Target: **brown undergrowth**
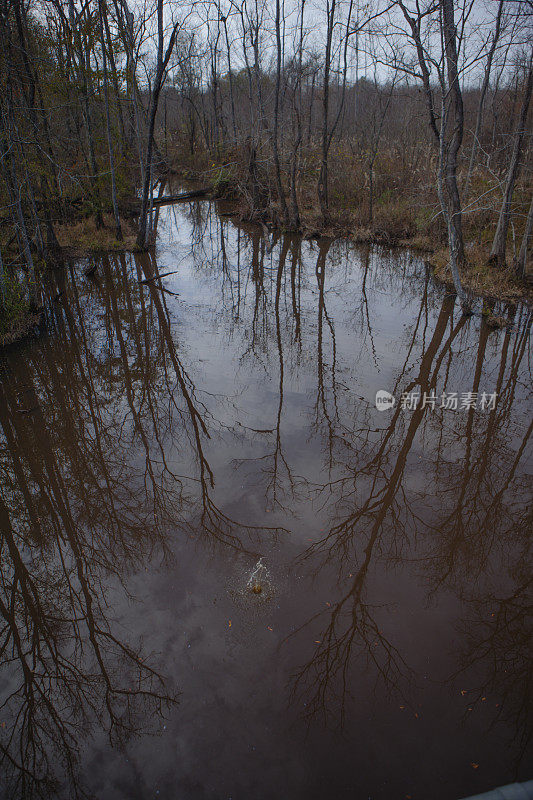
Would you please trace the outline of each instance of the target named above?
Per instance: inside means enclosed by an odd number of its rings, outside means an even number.
[[[132,251],[136,249],[136,233],[132,221],[125,217],[121,218],[122,240],[117,239],[113,216],[109,214],[103,214],[104,226],[97,228],[94,217],[79,220],[71,224],[57,225],[55,229],[57,239],[61,248],[75,255],[83,255],[91,252],[114,251]]]
[[[434,158],[430,155],[413,170],[398,153],[384,153],[376,162],[373,177],[372,211],[370,215],[369,177],[364,160],[340,149],[331,153],[329,214],[326,220],[321,215],[316,192],[316,158],[311,152],[304,160],[297,197],[299,214],[298,232],[307,238],[321,236],[349,238],[358,243],[407,247],[423,254],[438,279],[452,287],[445,230],[435,191]],[[520,244],[532,187],[525,181],[516,187],[513,203],[513,224],[508,246],[508,269],[499,269],[488,264],[491,245],[501,201],[499,185],[492,175],[480,169],[474,172],[463,224],[467,262],[462,271],[464,287],[479,296],[512,301],[532,299],[533,264],[530,256],[526,268],[526,279],[519,279],[514,272],[513,263]],[[235,217],[242,221],[259,222],[275,229],[286,229],[273,175],[263,166],[261,176],[264,204],[261,210],[252,207],[243,151],[215,154],[201,153],[187,159],[182,152],[176,153],[172,162],[176,174],[182,179],[200,181],[202,185],[211,185],[211,197],[233,199]],[[465,176],[461,174],[458,180],[462,186]]]

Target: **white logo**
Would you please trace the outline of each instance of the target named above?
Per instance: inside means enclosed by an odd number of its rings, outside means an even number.
[[[377,390],[375,398],[375,403],[377,410],[382,411],[388,410],[394,406],[396,402],[394,396],[385,390]]]

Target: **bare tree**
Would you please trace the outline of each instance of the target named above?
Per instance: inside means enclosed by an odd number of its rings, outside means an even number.
[[[115,163],[111,127],[111,120],[109,104],[108,79],[108,75],[106,45],[104,34],[104,19],[107,13],[107,8],[105,0],[98,0],[98,11],[100,27],[100,36],[102,52],[104,100],[106,120],[106,131],[109,154],[110,169],[111,175],[111,191],[116,235],[118,240],[123,240],[117,194]]]
[[[151,85],[151,94],[147,117],[148,117],[147,135],[144,160],[144,181],[142,189],[141,210],[139,220],[139,229],[137,239],[138,246],[144,248],[148,247],[150,232],[148,226],[148,218],[152,189],[152,179],[155,126],[160,96],[169,62],[175,47],[178,35],[184,22],[178,19],[170,24],[170,34],[165,44],[165,28],[163,6],[163,0],[157,0],[156,15],[157,19],[156,44],[156,61],[155,72]]]
[[[464,197],[468,198],[469,189],[477,154],[482,123],[485,98],[489,84],[493,60],[500,37],[502,15],[504,4],[504,0],[499,0],[498,10],[496,17],[495,26],[490,47],[487,56],[483,80],[480,92],[475,130],[473,136],[472,146],[468,170],[463,192]]]
[[[523,145],[526,129],[528,113],[533,87],[533,49],[530,54],[527,69],[527,77],[525,82],[523,99],[517,129],[514,134],[514,143],[504,189],[502,204],[490,254],[490,262],[501,267],[505,266],[506,260],[506,250],[507,236],[511,215],[511,206],[515,185],[520,169]]]
[[[516,271],[519,277],[524,277],[526,272],[526,266],[530,241],[533,230],[533,196],[532,196],[526,221],[524,232],[522,239],[518,258],[515,265]]]
[[[440,0],[437,10],[442,46],[442,55],[440,61],[431,58],[422,40],[422,24],[436,10],[433,6],[423,11],[417,3],[416,12],[410,13],[402,0],[397,1],[410,28],[410,37],[415,47],[420,71],[416,76],[421,79],[425,95],[429,126],[438,149],[437,188],[442,215],[446,223],[450,256],[450,267],[455,289],[464,311],[469,310],[469,304],[462,286],[460,271],[465,262],[462,226],[462,211],[457,179],[458,156],[463,137],[464,117],[458,62],[458,39],[454,16],[453,0]],[[434,64],[439,78],[441,98],[440,129],[438,123],[434,93],[431,83],[430,63]]]

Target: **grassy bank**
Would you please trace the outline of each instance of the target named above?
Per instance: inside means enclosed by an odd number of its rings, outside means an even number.
[[[297,197],[299,216],[298,232],[307,238],[322,236],[350,238],[355,243],[407,247],[420,252],[438,279],[453,288],[448,262],[446,236],[431,180],[431,162],[410,177],[392,157],[378,164],[373,180],[373,194],[371,199],[363,165],[355,159],[345,159],[345,169],[339,169],[338,152],[332,160],[329,213],[326,221],[321,215],[316,196],[316,160],[309,159],[308,169],[303,171]],[[471,195],[493,198],[481,204],[472,203],[472,210],[464,216],[464,233],[467,261],[462,271],[463,286],[478,296],[512,302],[533,300],[531,257],[524,281],[517,278],[512,267],[516,246],[520,242],[530,188],[520,183],[515,193],[513,212],[515,221],[508,251],[508,268],[501,269],[488,264],[495,218],[499,208],[499,197],[486,175],[476,172]],[[263,207],[259,210],[253,207],[242,153],[221,153],[216,161],[211,154],[203,153],[190,160],[178,151],[171,158],[171,170],[180,180],[195,181],[208,188],[210,198],[231,200],[231,213],[240,220],[258,222],[279,230],[284,228],[281,204],[274,185],[273,174],[264,170],[260,177],[264,186]],[[117,239],[113,215],[107,206],[102,213],[103,225],[97,225],[94,210],[72,203],[65,221],[55,223],[54,229],[60,249],[56,257],[82,257],[88,253],[109,252],[130,252],[136,250],[136,215],[139,203],[132,188],[124,186],[121,196],[121,220],[123,239]],[[4,273],[0,320],[0,347],[25,337],[33,329],[40,319],[29,307],[27,286],[24,279],[8,268]],[[16,264],[16,243],[13,237],[1,243],[4,262]],[[38,264],[37,271],[46,270],[46,265]]]
[[[136,232],[134,220],[121,216],[122,239],[117,239],[113,215],[109,213],[103,214],[104,227],[97,227],[94,217],[76,221],[70,224],[56,225],[56,234],[59,245],[64,254],[82,256],[88,253],[132,251],[136,249]]]
[[[40,320],[40,315],[30,310],[26,288],[18,277],[4,273],[0,278],[0,347],[4,347],[24,338],[31,333]]]
[[[317,195],[318,154],[315,147],[304,155],[297,197],[299,216],[298,232],[307,237],[322,236],[347,237],[356,242],[408,247],[423,254],[439,280],[453,286],[448,266],[447,236],[435,190],[435,155],[429,148],[425,158],[413,164],[398,151],[383,152],[375,161],[371,177],[365,159],[340,146],[331,152],[330,163],[329,213],[327,221],[321,216]],[[473,174],[463,219],[463,229],[467,262],[462,271],[463,286],[477,295],[511,301],[533,299],[531,280],[533,265],[530,255],[524,279],[517,279],[512,265],[522,237],[532,187],[525,181],[518,183],[513,200],[511,233],[509,237],[506,269],[489,266],[489,255],[501,201],[500,183],[491,172],[478,168]],[[259,176],[263,189],[264,207],[259,210],[253,206],[244,152],[235,149],[219,153],[197,152],[193,158],[178,147],[171,158],[173,171],[183,179],[193,180],[210,187],[211,196],[234,199],[236,216],[243,221],[259,221],[271,227],[284,228],[283,217],[270,160],[266,151],[260,160],[263,166]],[[459,174],[459,184],[464,186],[466,175]]]
[[[54,231],[59,248],[54,251],[49,260],[43,259],[35,249],[33,256],[36,280],[41,281],[43,275],[49,267],[70,258],[82,257],[92,253],[113,252],[130,252],[136,249],[136,228],[133,213],[135,208],[134,197],[124,196],[121,213],[122,240],[117,239],[113,215],[109,210],[102,213],[103,225],[98,227],[93,210],[81,210],[79,203],[72,203],[61,218],[69,221],[55,222]],[[28,273],[20,267],[17,238],[8,226],[4,225],[0,245],[2,255],[3,271],[0,275],[0,347],[7,346],[23,339],[34,331],[35,327],[40,323],[41,313],[31,308]]]

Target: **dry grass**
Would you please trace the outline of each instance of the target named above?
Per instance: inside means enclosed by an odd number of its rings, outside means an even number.
[[[310,206],[300,208],[300,233],[306,238],[322,236],[333,238],[346,237],[359,244],[380,244],[404,247],[425,254],[427,262],[438,279],[453,289],[453,283],[449,267],[449,252],[441,231],[436,230],[433,235],[417,231],[415,226],[410,227],[401,212],[389,216],[377,214],[372,225],[363,225],[359,214],[343,209],[331,210],[329,221],[325,224],[317,208]],[[520,299],[533,302],[531,279],[521,280],[515,274],[511,266],[503,270],[488,264],[490,249],[490,242],[483,244],[471,244],[467,249],[468,262],[462,271],[463,286],[478,296],[513,301]],[[252,214],[246,202],[242,198],[233,205],[233,215],[241,221],[258,221],[257,214]],[[274,201],[262,221],[269,223],[280,219],[279,205]],[[529,277],[533,271],[533,265],[529,264],[526,273]],[[513,255],[509,253],[508,259],[512,264]]]
[[[1,348],[22,340],[32,332],[35,326],[39,324],[40,320],[40,316],[35,313],[26,313],[21,315],[12,321],[7,331],[0,335],[0,348]]]
[[[317,192],[319,153],[315,142],[303,152],[298,187],[298,202],[300,217],[300,232],[305,236],[348,237],[357,242],[404,246],[426,254],[438,278],[451,285],[448,267],[447,235],[439,209],[435,185],[435,154],[431,148],[420,149],[414,165],[399,147],[390,147],[379,154],[374,166],[372,219],[370,219],[368,162],[363,152],[358,152],[347,142],[340,142],[330,152],[330,218],[324,223],[318,203]],[[480,165],[474,172],[463,220],[463,228],[468,261],[462,277],[465,286],[478,295],[512,300],[532,298],[531,279],[518,280],[512,269],[502,270],[488,266],[488,258],[501,203],[501,187],[494,174]],[[178,151],[173,155],[176,171],[184,177],[200,179],[203,185],[211,184],[216,195],[218,185],[223,184],[228,195],[239,196],[235,215],[243,221],[260,221],[276,227],[283,227],[280,205],[276,194],[272,163],[267,144],[258,153],[261,183],[269,200],[261,214],[250,207],[245,186],[248,180],[246,147],[237,145],[231,150],[215,153],[198,152],[192,157]],[[526,176],[516,187],[513,200],[513,223],[509,238],[508,262],[512,263],[515,249],[520,245],[532,188]],[[465,174],[458,175],[460,188],[465,185]],[[529,264],[525,273],[533,273],[533,264]],[[283,165],[282,172],[288,174],[288,165]]]
[[[533,301],[533,294],[530,284],[517,278],[512,268],[502,269],[488,264],[489,249],[481,247],[470,247],[467,252],[467,263],[461,273],[462,281],[465,288],[482,297],[513,301],[520,299]],[[428,258],[429,265],[433,268],[435,276],[447,285],[454,287],[449,268],[449,256],[447,248],[442,248],[431,254]]]
[[[56,230],[56,235],[61,248],[72,251],[76,254],[84,254],[88,252],[115,251],[131,251],[136,249],[136,234],[130,222],[124,218],[120,219],[123,235],[123,240],[117,240],[113,216],[109,214],[104,214],[104,228],[97,228],[93,217],[68,225],[57,225]]]

